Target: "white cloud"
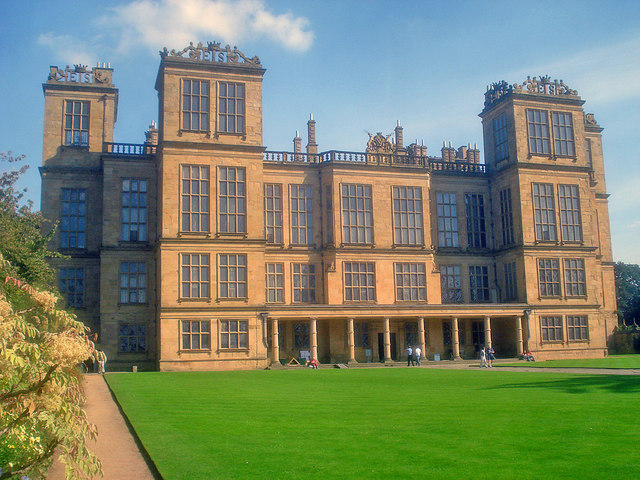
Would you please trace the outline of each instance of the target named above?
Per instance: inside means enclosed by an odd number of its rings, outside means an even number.
[[[38,44],[49,48],[53,51],[55,60],[71,65],[76,64],[93,65],[95,62],[95,55],[90,53],[91,50],[88,45],[68,35],[56,35],[52,33],[46,33],[39,36],[37,40]]]
[[[217,40],[224,43],[239,44],[244,40],[266,38],[280,44],[288,49],[303,52],[309,49],[313,41],[313,32],[308,29],[309,21],[303,17],[297,17],[290,13],[276,15],[267,10],[262,0],[136,0],[126,5],[114,7],[111,14],[100,19],[100,23],[120,30],[118,50],[122,53],[141,44],[155,53],[163,46],[179,49],[187,45],[191,41],[202,41]]]

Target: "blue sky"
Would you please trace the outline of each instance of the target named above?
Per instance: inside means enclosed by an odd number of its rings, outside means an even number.
[[[181,49],[191,41],[219,41],[236,45],[248,56],[258,55],[267,69],[263,89],[264,142],[269,150],[290,150],[296,129],[304,135],[309,114],[314,113],[320,150],[339,149],[363,152],[369,132],[391,133],[398,119],[404,127],[405,143],[423,139],[430,155],[437,155],[444,140],[457,146],[477,143],[482,151],[481,112],[486,85],[499,80],[521,83],[527,76],[547,75],[563,80],[586,100],[585,107],[604,128],[604,148],[615,260],[640,264],[640,161],[637,144],[640,138],[640,2],[634,1],[439,2],[431,1],[324,1],[216,0],[54,1],[27,0],[20,2],[0,2],[0,45],[0,150],[26,154],[31,168],[24,181],[37,208],[40,196],[38,168],[42,160],[43,98],[41,84],[46,81],[49,65],[111,63],[120,98],[115,140],[142,144],[146,127],[157,118],[157,98],[154,85],[161,47]]]

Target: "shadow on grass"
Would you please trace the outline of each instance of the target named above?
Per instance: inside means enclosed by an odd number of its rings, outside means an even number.
[[[640,393],[640,377],[632,376],[610,375],[598,375],[590,376],[571,376],[566,378],[543,381],[504,384],[495,386],[489,388],[498,389],[527,388],[536,389],[548,389],[575,394],[594,393],[599,390],[603,390],[614,393]]]

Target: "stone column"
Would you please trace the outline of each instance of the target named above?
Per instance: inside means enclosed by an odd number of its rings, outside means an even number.
[[[489,316],[485,316],[484,319],[484,323],[485,343],[485,347],[487,348],[492,347],[491,330],[491,320]]]
[[[384,362],[391,362],[391,353],[390,330],[390,321],[389,317],[385,317],[384,320],[384,348]]]
[[[453,359],[456,360],[460,359],[459,344],[458,318],[453,316],[452,321],[452,341]]]
[[[354,319],[349,317],[348,322],[348,342],[347,340],[349,351],[349,356],[348,363],[351,364],[357,363],[355,359],[355,347],[354,324]]]
[[[418,338],[419,346],[422,352],[422,358],[426,359],[426,350],[425,331],[424,318],[419,316],[418,321]]]
[[[311,357],[313,359],[318,360],[317,329],[317,318],[310,318],[310,335]]]
[[[271,364],[274,365],[280,366],[279,357],[279,342],[278,321],[275,317],[272,320],[272,334],[271,338],[272,348],[272,353]]]
[[[517,349],[517,353],[519,357],[522,356],[524,350],[523,349],[523,338],[522,317],[517,315],[516,320],[516,333]]]

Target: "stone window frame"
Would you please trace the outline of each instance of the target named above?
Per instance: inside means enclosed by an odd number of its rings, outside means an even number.
[[[589,333],[589,328],[588,315],[566,315],[567,337],[567,342],[585,342],[590,340]]]
[[[410,345],[414,347],[419,345],[419,333],[418,324],[417,320],[412,322],[404,322],[405,343],[405,347],[408,347]]]
[[[284,243],[283,238],[283,209],[282,184],[276,183],[264,183],[264,206],[265,238],[268,245],[281,245]]]
[[[342,243],[350,245],[373,245],[374,242],[372,185],[368,184],[340,183],[341,207],[342,231]]]
[[[248,266],[246,254],[226,253],[217,254],[218,288],[218,300],[247,300],[248,296]]]
[[[119,304],[130,304],[135,305],[148,303],[147,292],[147,271],[145,262],[132,262],[124,261],[120,263],[120,285]],[[132,301],[132,295],[137,299]]]
[[[246,135],[246,84],[243,82],[218,81],[217,88],[218,99],[217,104],[218,108],[217,115],[217,126],[216,130],[217,134],[232,135]],[[233,128],[229,128],[229,120],[233,119]],[[230,105],[233,105],[232,112],[228,111]],[[233,94],[230,93],[230,86],[233,86]],[[243,91],[238,95],[239,87]]]
[[[527,135],[530,155],[553,156],[552,150],[551,133],[548,110],[536,109],[526,109],[527,129]]]
[[[83,188],[62,188],[61,193],[60,237],[60,249],[86,249],[86,225],[87,203],[87,191]]]
[[[180,233],[199,234],[209,234],[211,231],[211,211],[210,192],[211,184],[210,167],[207,165],[181,164],[180,167]]]
[[[470,193],[464,192],[465,212],[467,227],[467,243],[470,248],[487,248],[487,230],[485,210],[484,193]]]
[[[210,112],[211,114],[211,81],[200,78],[182,78],[180,88],[180,131],[193,132],[209,133],[211,129]],[[191,109],[196,98],[198,99],[198,108],[193,110]],[[193,89],[194,82],[197,82],[198,88],[198,92],[194,94]],[[193,120],[197,117],[198,123],[197,128],[193,128]],[[206,92],[202,93],[202,85],[206,85]],[[188,97],[189,109],[185,109]],[[189,85],[188,89],[185,85]]]
[[[369,322],[363,321],[354,321],[354,346],[358,348],[371,348],[371,340],[370,333]]]
[[[395,262],[394,267],[395,291],[395,298],[396,302],[418,302],[423,303],[427,302],[426,283],[426,265],[422,262]],[[405,293],[407,293],[409,298],[405,298]]]
[[[461,265],[440,265],[441,285],[441,303],[446,304],[459,304],[464,303],[462,286]]]
[[[179,253],[180,263],[180,285],[179,298],[181,301],[188,300],[211,300],[211,289],[210,285],[211,279],[211,269],[210,254],[200,253]],[[193,262],[197,259],[197,262]]]
[[[294,350],[310,350],[310,327],[308,322],[299,322],[293,324]]]
[[[80,100],[66,99],[63,113],[64,120],[63,123],[63,146],[68,147],[89,148],[90,120],[91,101],[86,100]]]
[[[73,267],[65,267],[59,269],[59,285],[61,293],[65,294],[67,307],[75,308],[84,308],[84,283],[85,273],[83,268]]]
[[[471,322],[472,332],[472,345],[485,345],[485,335],[484,322],[482,321],[474,320]]]
[[[312,304],[317,303],[317,290],[316,265],[313,263],[291,263],[291,275],[292,303],[299,304]]]
[[[552,183],[544,183],[532,182],[532,189],[533,210],[536,242],[557,242],[558,238],[554,188]]]
[[[503,246],[506,246],[515,244],[514,224],[513,217],[513,208],[511,192],[511,188],[507,187],[499,191],[500,213],[502,233],[502,242]]]
[[[326,229],[325,231],[327,244],[333,244],[334,240],[334,231],[333,202],[333,189],[331,184],[327,184],[329,185],[325,185],[325,221]]]
[[[563,265],[564,289],[566,297],[587,297],[586,284],[585,258],[563,258]]]
[[[285,287],[284,282],[284,263],[278,262],[269,262],[265,264],[265,303],[284,303],[284,291]]]
[[[545,257],[543,258],[537,258],[536,260],[538,276],[538,282],[539,298],[558,298],[562,297],[562,281],[560,267],[560,258],[553,258]]]
[[[517,281],[517,266],[515,261],[507,263],[504,264],[505,294],[505,301],[512,301],[517,300],[518,296]]]
[[[489,267],[486,265],[468,265],[469,279],[469,285],[470,303],[490,303],[491,297],[489,283]]]
[[[457,196],[455,192],[436,192],[437,224],[438,222],[438,237],[439,247],[459,247],[459,231],[457,207]]]
[[[547,315],[539,317],[541,343],[562,343],[564,340],[564,324],[562,315]]]
[[[198,351],[211,352],[211,320],[179,320],[180,324],[180,330],[179,351]],[[184,328],[188,325],[187,329]]]
[[[146,324],[123,322],[118,324],[118,353],[122,354],[141,353],[147,353],[147,339]],[[126,348],[122,347],[126,344]]]
[[[581,211],[579,185],[571,184],[558,184],[558,203],[560,219],[560,228],[562,241],[566,243],[583,243],[582,217]]]
[[[246,189],[247,181],[246,170],[244,167],[218,166],[218,213],[218,233],[224,235],[246,235],[247,231],[247,212]]]
[[[424,246],[424,221],[423,204],[422,187],[418,186],[402,186],[392,186],[393,222],[393,244],[400,246]]]
[[[375,303],[377,295],[376,288],[376,267],[375,262],[343,261],[343,287],[344,303]]]
[[[574,158],[576,157],[575,148],[575,137],[573,123],[573,115],[571,112],[561,111],[555,111],[551,110],[551,127],[552,125],[554,155],[557,157],[567,157]]]
[[[314,245],[313,233],[313,189],[312,185],[306,184],[290,184],[289,189],[290,221],[290,244],[298,246],[310,246]]]
[[[508,131],[506,113],[505,111],[493,119],[493,130],[494,148],[495,162],[497,163],[509,159],[508,136]]]
[[[245,319],[222,319],[218,321],[218,344],[220,350],[230,351],[245,351],[249,350],[249,321]]]
[[[137,178],[122,178],[121,183],[121,231],[120,240],[126,242],[146,242],[148,238],[148,180]],[[136,232],[135,238],[133,238],[133,232]]]

